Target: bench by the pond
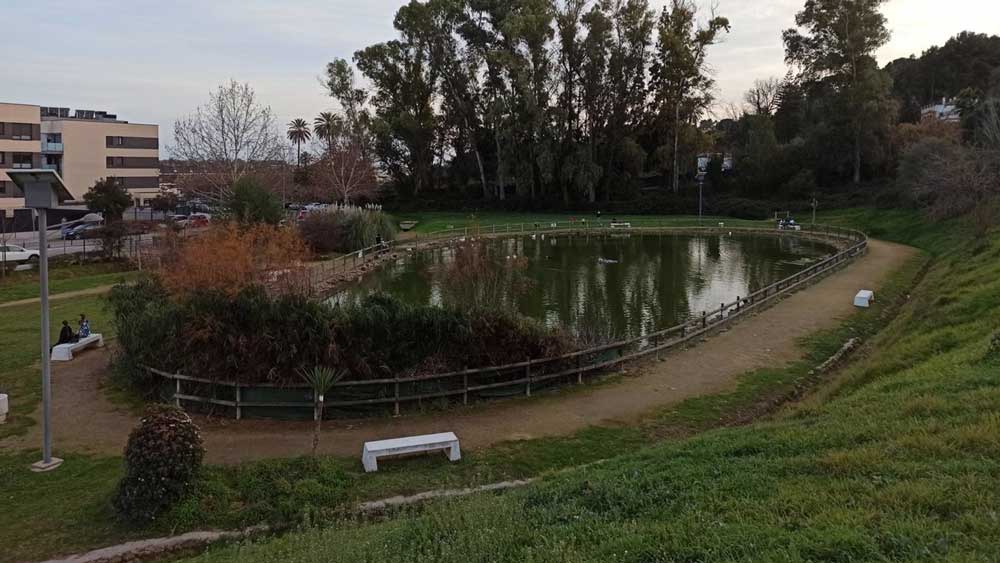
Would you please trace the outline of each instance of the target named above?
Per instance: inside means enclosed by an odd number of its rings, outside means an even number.
[[[854,299],[854,305],[858,307],[863,307],[865,308],[870,307],[870,303],[874,301],[874,295],[873,291],[869,290],[860,290],[856,295]]]
[[[629,222],[614,222],[610,223],[610,228],[614,229],[615,228],[631,228],[631,223]]]
[[[459,440],[453,432],[407,437],[367,442],[363,445],[362,460],[365,471],[370,472],[378,471],[377,458],[382,457],[440,450],[446,450],[449,460],[456,461],[461,459]]]
[[[103,346],[103,339],[101,334],[96,333],[80,339],[76,342],[57,345],[52,349],[51,358],[52,361],[69,361],[73,359],[73,354],[88,347],[93,346],[99,347]]]

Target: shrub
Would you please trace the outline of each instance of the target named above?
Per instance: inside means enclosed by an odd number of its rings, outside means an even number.
[[[113,505],[120,520],[142,524],[149,522],[184,496],[196,477],[202,462],[204,451],[199,430],[190,417],[179,408],[171,406],[153,406],[131,433],[124,452],[125,474],[119,484],[113,500]]]
[[[245,177],[238,180],[233,184],[231,192],[225,202],[225,212],[235,220],[244,225],[262,223],[277,225],[284,217],[284,211],[281,202],[277,196],[266,188],[258,179],[251,177]]]
[[[300,224],[300,231],[303,239],[315,252],[351,252],[374,245],[379,236],[384,241],[394,240],[397,230],[390,216],[375,206],[340,206],[331,209],[309,213]]]
[[[547,329],[535,321],[492,310],[477,309],[469,311],[435,306],[417,306],[404,303],[390,296],[376,295],[367,298],[358,304],[336,309],[333,323],[334,363],[348,367],[354,380],[388,377],[401,372],[426,373],[503,364],[565,353],[572,347],[569,338],[559,332]]]
[[[173,294],[177,295],[199,290],[216,290],[233,296],[249,286],[266,284],[272,288],[292,292],[303,291],[307,286],[307,274],[303,262],[308,256],[308,250],[295,230],[259,224],[243,228],[230,224],[216,226],[198,236],[168,241],[169,250],[164,254],[159,272],[165,287]]]

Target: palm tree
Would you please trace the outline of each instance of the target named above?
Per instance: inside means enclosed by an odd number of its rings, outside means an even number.
[[[328,154],[332,154],[333,150],[334,137],[339,134],[343,125],[342,120],[339,116],[332,112],[322,112],[315,118],[313,127],[315,132],[318,137],[326,141]]]
[[[296,144],[297,150],[297,165],[301,166],[301,144],[312,137],[312,133],[307,122],[301,118],[296,118],[288,124],[287,136],[290,141]]]
[[[347,374],[347,370],[337,370],[327,367],[316,366],[309,370],[301,370],[300,374],[309,384],[314,389],[316,400],[316,409],[314,413],[315,423],[312,445],[312,456],[315,457],[319,442],[322,422],[325,404],[325,394],[339,381]]]

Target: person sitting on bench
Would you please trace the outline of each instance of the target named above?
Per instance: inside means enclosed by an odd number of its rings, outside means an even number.
[[[59,334],[59,338],[56,344],[57,345],[72,343],[76,340],[75,336],[67,321],[63,319],[62,323],[62,327]]]
[[[79,330],[77,336],[77,340],[89,337],[91,332],[90,329],[89,321],[84,314],[80,314],[79,326]]]

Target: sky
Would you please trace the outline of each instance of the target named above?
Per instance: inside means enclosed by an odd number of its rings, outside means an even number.
[[[0,101],[109,111],[128,121],[160,124],[161,147],[171,145],[173,121],[207,102],[209,92],[230,78],[253,85],[260,100],[272,108],[281,125],[298,116],[310,120],[320,112],[337,108],[320,83],[326,63],[336,57],[350,58],[357,49],[393,38],[392,18],[401,0],[0,0],[0,13],[16,25],[5,25],[2,42],[4,64],[0,79]],[[709,6],[730,19],[733,28],[721,44],[712,47],[709,57],[720,102],[737,102],[754,79],[785,75],[781,30],[793,26],[795,12],[801,9],[804,0],[698,0],[707,13]],[[893,39],[877,53],[880,64],[939,45],[962,30],[1000,35],[1000,2],[992,0],[890,0],[883,7]],[[667,0],[650,0],[657,9]]]

